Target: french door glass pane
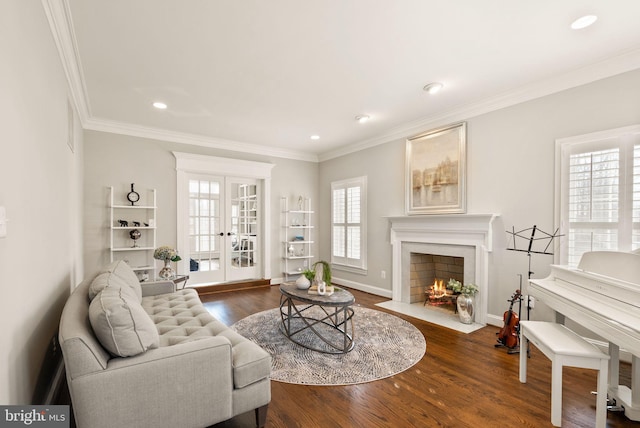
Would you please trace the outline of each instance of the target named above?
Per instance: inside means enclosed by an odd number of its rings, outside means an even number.
[[[198,262],[198,271],[207,271],[219,269],[219,254],[217,250],[217,243],[219,231],[219,192],[220,186],[218,181],[190,179],[189,184],[189,232],[190,254],[191,258]]]
[[[258,202],[257,197],[257,187],[255,184],[241,183],[233,183],[232,188],[231,222],[233,237],[231,241],[231,267],[238,268],[254,267],[258,262],[257,251],[257,207]]]

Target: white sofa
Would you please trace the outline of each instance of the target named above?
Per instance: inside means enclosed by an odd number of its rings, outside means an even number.
[[[139,283],[135,274],[125,262],[118,261],[82,282],[70,296],[63,310],[59,331],[59,336],[76,423],[79,428],[124,427],[205,427],[255,409],[257,426],[263,426],[271,396],[270,383],[271,359],[266,351],[233,331],[210,315],[193,289],[177,290],[172,282]]]

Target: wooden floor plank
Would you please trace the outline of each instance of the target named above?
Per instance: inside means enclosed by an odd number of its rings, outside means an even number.
[[[272,398],[267,417],[267,428],[318,427],[500,427],[551,427],[550,408],[551,365],[549,360],[532,346],[528,367],[528,384],[521,384],[518,379],[519,354],[507,354],[506,350],[494,347],[497,327],[488,326],[468,335],[379,308],[374,304],[388,299],[350,289],[356,298],[356,304],[394,314],[412,323],[424,334],[427,344],[426,353],[422,360],[406,371],[388,378],[364,384],[332,387],[295,385],[272,381]],[[595,418],[595,397],[590,392],[596,390],[596,372],[592,370],[565,368],[563,399],[563,427],[593,427]],[[251,314],[278,306],[280,295],[277,285],[267,288],[237,291],[202,297],[206,307],[220,320],[229,325]],[[629,427],[640,427],[640,423],[630,421],[623,414],[608,412],[608,428]],[[236,428],[253,426],[253,412],[216,425],[216,427]],[[624,363],[621,368],[621,384],[629,385],[630,367]]]

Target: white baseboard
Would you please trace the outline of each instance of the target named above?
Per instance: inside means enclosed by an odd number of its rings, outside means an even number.
[[[381,289],[377,287],[373,287],[369,285],[336,277],[332,277],[331,281],[333,284],[340,285],[351,288],[361,291],[380,296],[388,298],[392,298],[392,290],[387,290]]]
[[[491,314],[487,314],[487,324],[490,325],[498,327],[503,327],[504,325],[504,321],[503,317],[500,317],[496,315]]]

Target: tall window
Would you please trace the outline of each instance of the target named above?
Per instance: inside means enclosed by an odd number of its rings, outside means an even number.
[[[640,126],[633,126],[599,133],[559,140],[557,142],[561,168],[560,175],[560,228],[565,237],[560,252],[560,263],[576,266],[585,251],[632,251],[640,248]]]
[[[331,263],[359,272],[367,270],[366,257],[366,176],[331,183],[332,195],[332,203],[331,212],[332,224],[331,247]]]

